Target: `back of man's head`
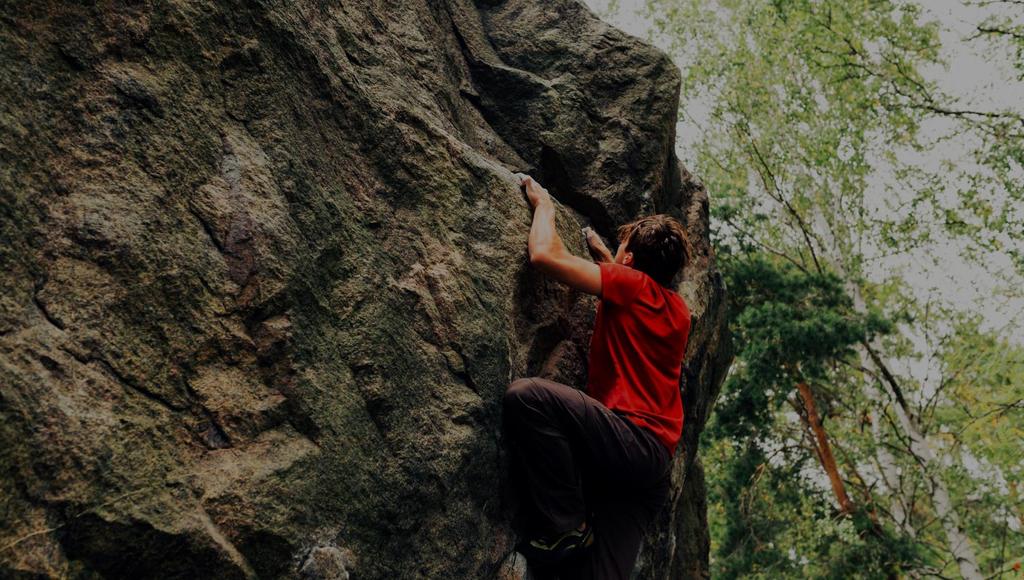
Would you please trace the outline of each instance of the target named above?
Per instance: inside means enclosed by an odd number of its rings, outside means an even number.
[[[676,219],[663,214],[657,214],[640,218],[618,227],[619,240],[626,243],[625,251],[633,253],[633,267],[644,272],[660,284],[666,287],[670,286],[674,277],[688,262],[690,258],[689,246],[683,225]]]

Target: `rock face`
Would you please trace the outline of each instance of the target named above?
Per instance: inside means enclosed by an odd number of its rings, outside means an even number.
[[[526,261],[530,212],[509,171],[530,172],[558,198],[561,236],[582,255],[581,226],[591,225],[608,239],[619,222],[653,211],[678,215],[690,230],[696,255],[680,286],[694,314],[685,385],[687,450],[695,445],[730,355],[723,341],[722,293],[708,241],[707,195],[672,153],[680,76],[666,55],[606,25],[574,0],[293,1],[121,0],[4,2],[0,26],[0,503],[0,576],[142,577],[469,578],[521,575],[507,557],[515,540],[500,423],[500,394],[517,376],[542,375],[583,387],[594,300],[544,279]],[[702,470],[692,454],[679,454],[672,503],[646,541],[638,567],[643,578],[706,575],[707,546]]]

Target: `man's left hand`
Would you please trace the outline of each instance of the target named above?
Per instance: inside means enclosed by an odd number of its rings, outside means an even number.
[[[550,202],[551,198],[547,190],[534,180],[528,175],[520,173],[514,174],[519,180],[520,185],[524,190],[533,208],[544,202]]]

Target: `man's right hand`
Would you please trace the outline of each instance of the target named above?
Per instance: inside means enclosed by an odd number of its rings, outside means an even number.
[[[614,258],[598,234],[589,227],[585,227],[583,230],[589,251],[595,262],[613,262]]]

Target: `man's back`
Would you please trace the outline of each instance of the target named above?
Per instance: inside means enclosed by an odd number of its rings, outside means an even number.
[[[589,363],[588,394],[610,409],[621,413],[638,425],[651,430],[672,454],[681,434],[683,414],[679,385],[681,369],[691,322],[690,311],[680,295],[656,282],[648,275],[631,267],[613,263],[601,263],[602,297],[599,304],[591,343]]]

